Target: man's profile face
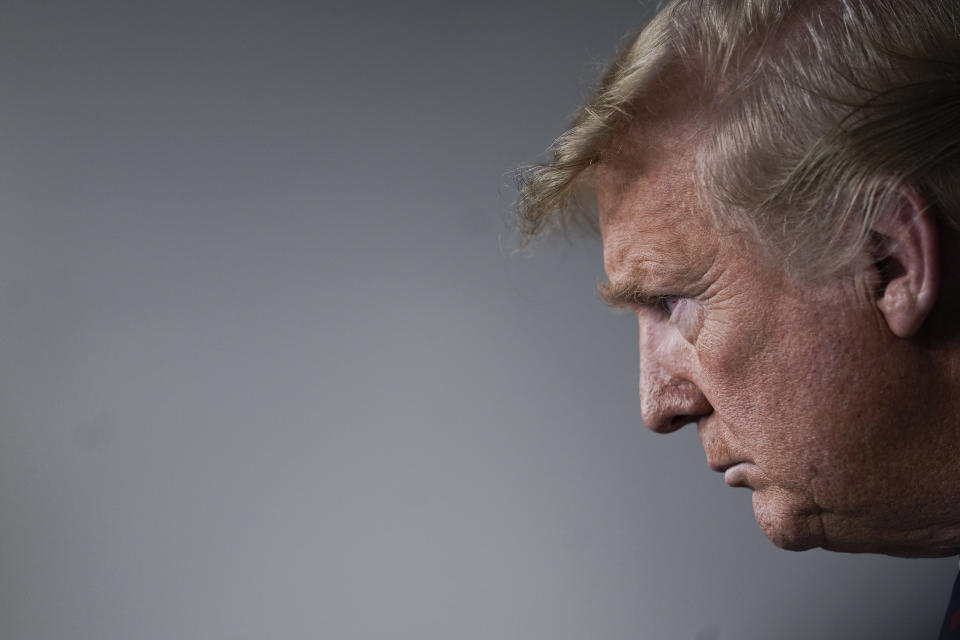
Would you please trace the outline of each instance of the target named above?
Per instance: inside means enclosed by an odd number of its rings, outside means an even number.
[[[915,510],[923,497],[924,455],[915,431],[925,429],[914,409],[925,400],[915,381],[912,357],[887,329],[880,312],[859,293],[853,279],[835,278],[823,284],[798,283],[769,261],[743,235],[718,233],[702,217],[694,190],[691,155],[680,149],[659,149],[640,167],[628,159],[607,159],[597,168],[596,191],[607,278],[606,295],[630,306],[638,317],[642,417],[648,428],[666,433],[694,421],[710,467],[724,473],[727,484],[751,488],[755,516],[764,533],[777,545],[795,550],[818,546],[839,550],[869,550],[904,555],[923,535],[923,523],[904,531],[900,522],[918,523]]]

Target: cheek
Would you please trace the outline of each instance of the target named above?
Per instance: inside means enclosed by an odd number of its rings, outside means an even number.
[[[765,344],[770,342],[767,327],[755,317],[723,313],[712,313],[703,320],[695,342],[700,378],[699,385],[717,411],[723,414],[746,415],[753,413],[758,399],[770,395],[772,381],[771,374],[775,367],[764,361]]]
[[[883,438],[891,439],[878,408],[898,393],[884,372],[883,351],[863,318],[824,312],[815,314],[800,308],[775,309],[777,322],[770,322],[770,317],[748,318],[740,322],[706,323],[699,339],[704,391],[714,407],[730,446],[756,463],[768,483],[795,495],[803,494],[825,507],[855,500],[844,492],[855,492],[860,483],[854,478],[869,471],[871,451]]]
[[[788,477],[800,484],[815,476],[823,463],[822,452],[829,449],[829,443],[823,442],[823,428],[829,428],[836,407],[830,407],[830,399],[844,396],[841,382],[843,353],[816,323],[795,314],[776,310],[766,313],[757,312],[736,317],[708,319],[700,333],[697,350],[702,374],[701,387],[716,411],[732,447],[754,460],[768,474]]]

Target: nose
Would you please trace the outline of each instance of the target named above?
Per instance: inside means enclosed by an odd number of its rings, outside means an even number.
[[[657,433],[670,433],[712,412],[713,408],[698,386],[691,380],[691,367],[683,366],[690,357],[680,337],[671,335],[669,327],[660,327],[641,318],[639,324],[639,392],[641,404],[641,416],[646,427]]]

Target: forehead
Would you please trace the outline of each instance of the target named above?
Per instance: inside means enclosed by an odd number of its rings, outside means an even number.
[[[596,167],[595,182],[599,224],[603,241],[604,265],[611,284],[631,276],[639,269],[658,275],[683,275],[677,271],[702,272],[716,257],[719,238],[714,228],[706,220],[696,187],[694,155],[689,148],[665,148],[661,146],[639,158],[635,155],[617,154],[607,158]]]

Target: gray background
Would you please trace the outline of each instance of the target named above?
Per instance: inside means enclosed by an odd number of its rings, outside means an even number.
[[[4,2],[0,32],[0,638],[11,639],[243,638],[612,639],[933,638],[956,570],[955,559],[917,561],[775,550],[754,525],[747,491],[729,489],[708,469],[692,428],[664,438],[646,432],[637,417],[634,320],[604,309],[593,290],[601,272],[597,240],[546,245],[530,260],[511,255],[503,224],[513,198],[510,169],[537,156],[565,124],[621,37],[649,14],[638,2],[394,2]]]

